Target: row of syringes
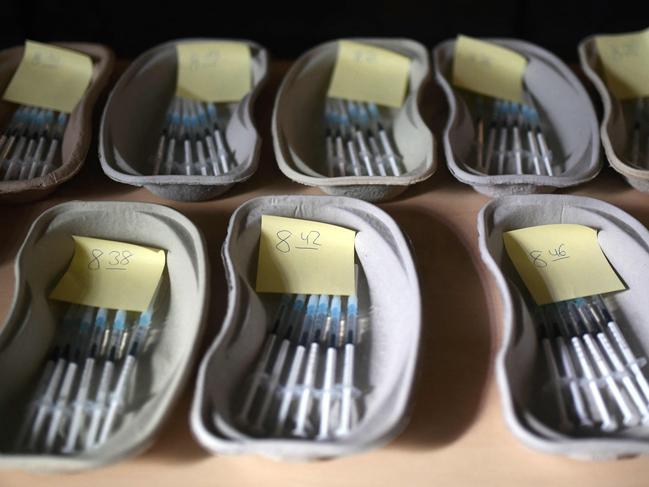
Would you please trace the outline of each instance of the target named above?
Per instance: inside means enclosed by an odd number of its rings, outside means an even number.
[[[394,145],[382,119],[380,111],[376,104],[329,98],[325,104],[325,126],[326,159],[330,177],[343,176],[398,176],[403,174],[401,158]]]
[[[171,102],[166,115],[164,128],[155,155],[153,171],[153,175],[170,175],[174,174],[191,175],[223,175],[229,172],[236,166],[236,162],[227,144],[224,130],[223,115],[214,103],[198,101],[180,97],[174,97]]]
[[[255,434],[264,436],[313,438],[324,440],[348,435],[357,423],[359,418],[357,398],[360,394],[355,384],[355,349],[358,337],[358,313],[357,298],[353,296],[346,298],[324,295],[296,295],[294,300],[290,295],[283,295],[271,332],[267,335],[263,348],[246,389],[238,420]],[[343,301],[347,302],[343,315]]]
[[[556,171],[553,165],[553,156],[541,127],[539,115],[536,109],[531,106],[498,99],[488,102],[481,96],[477,96],[475,106],[476,150],[476,169],[478,173],[492,175],[515,174],[519,175],[526,174],[545,175],[554,176]],[[489,122],[486,108],[487,104],[492,109]]]
[[[69,115],[62,112],[55,113],[51,110],[25,106],[20,105],[14,112],[7,127],[0,137],[0,176],[4,181],[17,180],[26,180],[43,176],[54,170],[60,155],[61,143]]]
[[[639,169],[649,169],[649,99],[645,98],[639,98],[633,101],[633,127],[630,133],[630,140],[628,146],[628,151],[629,163]]]
[[[552,389],[556,402],[560,431],[589,434],[595,430],[611,433],[630,427],[649,424],[649,384],[641,369],[645,361],[636,357],[622,331],[615,321],[600,295],[563,302],[538,308],[538,335],[550,376]]]
[[[151,323],[151,311],[141,312],[135,323],[131,323],[127,311],[76,305],[69,305],[55,337],[55,342],[27,408],[16,442],[17,451],[71,454],[98,447],[107,441],[123,411],[125,398],[132,380],[137,358],[146,342]]]

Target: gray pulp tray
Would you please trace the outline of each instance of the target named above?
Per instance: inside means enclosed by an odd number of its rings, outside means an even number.
[[[249,179],[257,169],[260,150],[261,140],[253,122],[253,111],[254,103],[265,81],[268,68],[268,55],[266,50],[252,41],[240,41],[250,46],[252,69],[252,89],[235,107],[225,130],[226,141],[237,163],[235,168],[223,175],[152,175],[153,157],[156,151],[169,103],[175,94],[177,65],[176,44],[183,42],[201,42],[220,39],[182,39],[161,44],[140,55],[122,75],[111,92],[102,116],[100,131],[99,153],[102,169],[112,180],[136,186],[143,186],[152,192],[164,198],[182,201],[200,201],[215,198],[228,190],[235,184]]]

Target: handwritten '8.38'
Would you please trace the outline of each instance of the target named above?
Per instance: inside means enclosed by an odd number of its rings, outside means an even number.
[[[123,251],[113,250],[106,253],[100,249],[94,248],[91,252],[92,257],[87,266],[89,270],[96,271],[104,269],[105,270],[127,270],[128,266],[132,261],[135,254],[128,250],[121,250]]]
[[[553,249],[541,250],[532,250],[528,254],[533,265],[538,268],[544,268],[548,267],[549,263],[555,262],[570,258],[564,243]]]
[[[313,230],[306,232],[301,232],[297,241],[297,245],[295,242],[296,238],[290,230],[279,230],[276,234],[278,241],[274,248],[283,253],[289,253],[293,250],[319,250],[321,246],[320,240],[320,232]]]

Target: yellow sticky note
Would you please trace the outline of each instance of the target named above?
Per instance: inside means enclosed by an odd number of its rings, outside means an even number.
[[[595,41],[608,86],[616,97],[623,99],[649,96],[649,29],[643,31],[629,34],[595,36]]]
[[[503,238],[506,251],[531,294],[537,304],[544,304],[626,289],[607,260],[599,245],[596,230],[586,226],[574,224],[552,224],[525,228],[504,233]]]
[[[92,61],[90,57],[84,54],[71,50],[31,41],[26,41],[23,57],[3,96],[5,100],[24,105],[33,106],[71,113],[83,95],[92,77]]]
[[[147,309],[153,297],[165,266],[166,258],[165,251],[127,243],[79,236],[73,236],[75,247],[73,257],[67,270],[51,293],[49,298],[89,306],[136,311],[143,311]]]
[[[337,226],[313,221],[266,215],[262,215],[256,290],[262,292],[342,295],[355,295],[354,247],[355,231]]]
[[[523,102],[523,82],[527,61],[525,57],[510,49],[491,43],[465,36],[459,35],[456,42],[452,72],[452,83],[456,86],[491,97],[504,99],[520,103]]]
[[[211,41],[209,42],[190,42],[177,44],[178,69],[177,76],[177,96],[211,102],[235,102],[240,100],[251,90],[251,55],[249,46],[239,42]]]
[[[337,58],[328,92],[329,97],[339,98],[373,103],[399,108],[402,104],[407,90],[410,68],[410,59],[400,54],[384,49],[360,43],[342,40],[338,42]]]

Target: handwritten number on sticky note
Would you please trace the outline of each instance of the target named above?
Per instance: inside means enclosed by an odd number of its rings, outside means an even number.
[[[505,249],[515,267],[537,304],[543,304],[624,289],[623,284],[611,266],[599,245],[597,230],[585,226],[572,224],[549,224],[509,231],[503,234]]]
[[[126,266],[130,263],[130,258],[136,255],[127,250],[118,251],[114,250],[108,253],[112,258],[109,262],[110,267],[106,267],[106,270],[126,270]]]
[[[557,261],[570,258],[570,257],[564,247],[564,244],[560,244],[557,248],[551,251],[548,251],[549,254],[554,257],[553,261]]]
[[[319,231],[313,230],[304,232],[300,232],[299,241],[300,245],[294,244],[292,247],[289,239],[294,236],[291,231],[283,229],[276,232],[276,234],[278,241],[275,247],[278,251],[285,254],[291,252],[292,249],[303,250],[319,250],[321,245],[318,241],[321,235]]]
[[[190,58],[189,65],[189,69],[195,72],[199,71],[203,69],[211,69],[216,68],[218,64],[220,59],[220,52],[218,48],[215,48],[202,53],[193,53]]]
[[[256,289],[259,292],[277,292],[315,294],[334,294],[349,295],[355,293],[354,270],[354,249],[355,231],[321,222],[268,215],[262,215]]]
[[[320,232],[313,230],[306,233],[302,232],[300,236],[301,240],[306,243],[301,246],[295,248],[306,250],[316,250],[320,247],[320,243],[317,242],[320,237]]]
[[[620,61],[629,58],[633,58],[637,57],[639,53],[639,49],[638,45],[633,42],[627,42],[617,45],[613,45],[609,46],[609,50],[610,54],[614,59]]]
[[[99,259],[103,254],[103,252],[99,249],[92,249],[91,253],[93,257],[93,258],[88,264],[88,268],[91,270],[99,270],[101,267]]]
[[[471,54],[466,57],[467,62],[472,63],[478,66],[482,69],[486,69],[491,70],[493,64],[490,58],[483,54]]]
[[[35,52],[30,56],[30,61],[32,65],[42,67],[53,69],[57,69],[61,63],[61,57],[57,53],[49,52],[47,53]]]
[[[185,42],[176,45],[178,62],[177,83],[177,96],[212,102],[235,102],[240,100],[251,90],[252,76],[251,54],[249,46],[244,43],[223,41]]]
[[[128,250],[112,250],[107,254],[109,258],[108,262],[105,262],[103,268],[100,258],[106,254],[101,249],[93,248],[91,252],[92,259],[88,263],[88,269],[92,271],[98,271],[103,269],[108,270],[127,270],[127,267],[131,262],[130,258],[135,257],[135,254]]]
[[[526,58],[517,52],[496,44],[460,35],[455,45],[455,52],[452,71],[452,82],[456,86],[488,96],[519,102],[523,102],[523,80],[527,62]]]
[[[147,308],[155,292],[166,262],[165,251],[123,242],[77,236],[73,236],[75,248],[69,267],[52,292],[49,298],[91,306],[142,311]]]
[[[531,260],[535,267],[540,268],[548,268],[548,261],[543,258],[544,254],[549,255],[548,260],[551,262],[555,262],[566,259],[570,258],[565,248],[565,244],[561,244],[553,249],[549,249],[544,251],[536,249],[529,252],[529,256]]]
[[[364,49],[358,49],[358,48],[353,51],[353,58],[356,63],[362,64],[366,64],[375,65],[378,60],[378,55],[374,52],[369,52]]]
[[[290,245],[287,240],[292,236],[292,232],[285,230],[281,230],[276,233],[279,240],[275,247],[278,250],[283,253],[288,253],[291,249]]]
[[[20,63],[4,93],[3,98],[14,103],[44,108],[71,113],[83,95],[92,77],[92,61],[89,56],[67,49],[31,41],[26,41],[23,58]]]
[[[603,68],[608,87],[618,99],[626,99],[649,96],[649,66],[646,61],[649,57],[649,28],[643,31],[631,33],[596,36],[595,41],[600,63]]]
[[[327,96],[366,102],[373,102],[380,105],[398,107],[402,105],[407,89],[410,70],[410,58],[396,52],[373,45],[341,40],[338,44],[338,52]]]

